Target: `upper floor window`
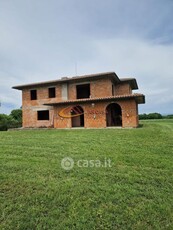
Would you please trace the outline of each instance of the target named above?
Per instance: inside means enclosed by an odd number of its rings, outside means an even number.
[[[55,98],[56,96],[56,88],[54,87],[50,87],[52,88],[48,88],[49,96],[49,98]]]
[[[37,90],[31,90],[30,92],[30,96],[31,100],[37,100]]]
[[[112,96],[114,96],[114,85],[112,83]]]
[[[77,99],[88,98],[90,98],[90,84],[85,84],[81,85],[77,85],[76,87],[77,95]]]

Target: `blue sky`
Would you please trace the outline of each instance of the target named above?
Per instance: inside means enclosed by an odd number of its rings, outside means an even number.
[[[0,100],[1,102],[0,113],[9,113],[11,109],[19,108],[21,105],[21,92],[10,88],[15,85],[41,81],[58,79],[64,76],[75,76],[75,63],[77,63],[77,75],[114,71],[120,77],[136,77],[139,87],[138,92],[146,94],[146,104],[138,106],[140,113],[158,112],[163,113],[173,113],[173,15],[173,0],[108,0],[104,1],[96,0],[19,0],[0,0]]]

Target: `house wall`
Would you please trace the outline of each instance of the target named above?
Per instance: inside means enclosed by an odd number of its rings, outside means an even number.
[[[75,100],[76,98],[76,85],[86,84],[90,83],[90,94],[91,98],[100,97],[112,96],[112,83],[110,79],[98,79],[100,80],[95,80],[88,82],[88,81],[80,83],[70,83],[68,86],[68,90],[69,100]]]
[[[95,98],[106,97],[112,96],[112,85],[114,88],[114,93],[115,97],[117,95],[132,94],[132,90],[129,83],[123,83],[119,84],[111,83],[113,82],[109,79],[100,79],[93,81],[80,83],[81,84],[85,84],[90,83],[90,88],[91,98]],[[69,100],[75,100],[76,98],[76,85],[79,84],[79,83],[72,83],[68,85],[68,90]]]
[[[98,98],[96,97],[100,98],[108,96],[112,96],[112,81],[109,79],[99,79],[101,80],[91,82],[90,91],[91,89],[91,98]]]
[[[114,85],[114,89],[115,95],[123,95],[132,94],[132,90],[130,84],[128,83],[122,83],[120,84]]]
[[[23,123],[23,127],[52,127],[53,125],[53,120],[54,110],[52,106],[45,106],[42,104],[47,103],[56,102],[61,101],[61,87],[62,86],[58,85],[56,87],[56,98],[48,98],[48,87],[45,87],[33,88],[37,90],[37,100],[31,100],[30,97],[30,90],[32,89],[26,89],[22,91],[22,101]],[[38,121],[37,118],[37,111],[41,111],[39,110],[50,110],[50,115],[49,113],[50,120],[48,121]]]
[[[93,107],[93,102],[91,103],[80,104],[84,111],[84,127],[87,128],[105,128],[106,126],[106,108],[111,102],[97,102],[96,104],[95,102]],[[139,123],[138,122],[138,113],[137,106],[138,108],[136,101],[133,99],[128,99],[130,100],[116,102],[118,104],[119,104],[122,110],[122,127],[137,127]],[[55,107],[55,111],[54,122],[55,128],[70,128],[72,127],[71,122],[71,118],[63,118],[58,115],[61,110],[66,106],[57,106]],[[112,103],[116,103],[114,102],[112,102]],[[71,106],[72,107],[75,105]]]
[[[48,98],[48,87],[44,87],[32,88],[37,90],[37,100],[30,100],[30,89],[26,89],[22,91],[22,99],[23,121],[23,127],[46,127],[67,128],[71,128],[71,123],[70,119],[64,119],[60,118],[57,114],[62,107],[59,107],[55,109],[51,106],[45,106],[42,104],[48,103],[52,103],[59,102],[63,100],[76,100],[76,85],[80,83],[71,83],[67,85],[61,85],[59,84],[50,86],[52,87],[56,87],[56,98]],[[95,80],[88,82],[83,82],[82,84],[90,83],[90,88],[91,98],[104,97],[112,96],[112,84],[114,87],[114,95],[120,95],[133,93],[129,85],[129,84],[124,83],[120,85],[114,85],[110,79],[98,79],[100,80]],[[99,103],[95,104],[95,110],[101,111],[95,115],[95,119],[91,113],[91,104],[84,104],[83,107],[86,113],[85,116],[85,127],[106,127],[105,109],[103,109],[108,104],[104,102]],[[123,123],[123,127],[135,127],[138,125],[138,121],[136,117],[136,113],[137,109],[135,101],[131,102],[127,101],[128,102],[122,102],[124,101],[119,102],[122,107],[123,111],[128,111],[129,115],[128,119],[124,115]],[[37,121],[37,110],[50,110],[50,121]]]

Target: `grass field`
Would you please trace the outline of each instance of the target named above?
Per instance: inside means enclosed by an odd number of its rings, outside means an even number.
[[[0,229],[19,229],[23,230],[42,229],[55,229],[59,230],[70,229],[145,229],[173,229],[173,120],[166,120],[156,121],[142,121],[143,127],[136,129],[112,129],[90,130],[43,130],[0,132],[0,162],[1,166],[0,177],[0,198],[1,224]],[[70,170],[62,169],[61,162],[64,157],[71,157],[74,161],[74,167]],[[98,161],[104,163],[105,159],[111,161],[110,167],[99,167]],[[92,164],[89,162],[88,168],[86,162],[93,160]]]

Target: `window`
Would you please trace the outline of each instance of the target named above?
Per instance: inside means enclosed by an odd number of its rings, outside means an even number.
[[[114,85],[112,85],[112,96],[114,96]]]
[[[49,120],[49,110],[44,110],[42,111],[37,111],[37,120]]]
[[[37,100],[37,90],[31,90],[30,92],[30,96],[31,100]]]
[[[52,87],[48,89],[49,93],[49,98],[55,98],[56,96],[56,91],[55,87]]]
[[[85,84],[81,85],[77,85],[76,87],[77,91],[77,99],[88,98],[90,98],[90,84]]]

